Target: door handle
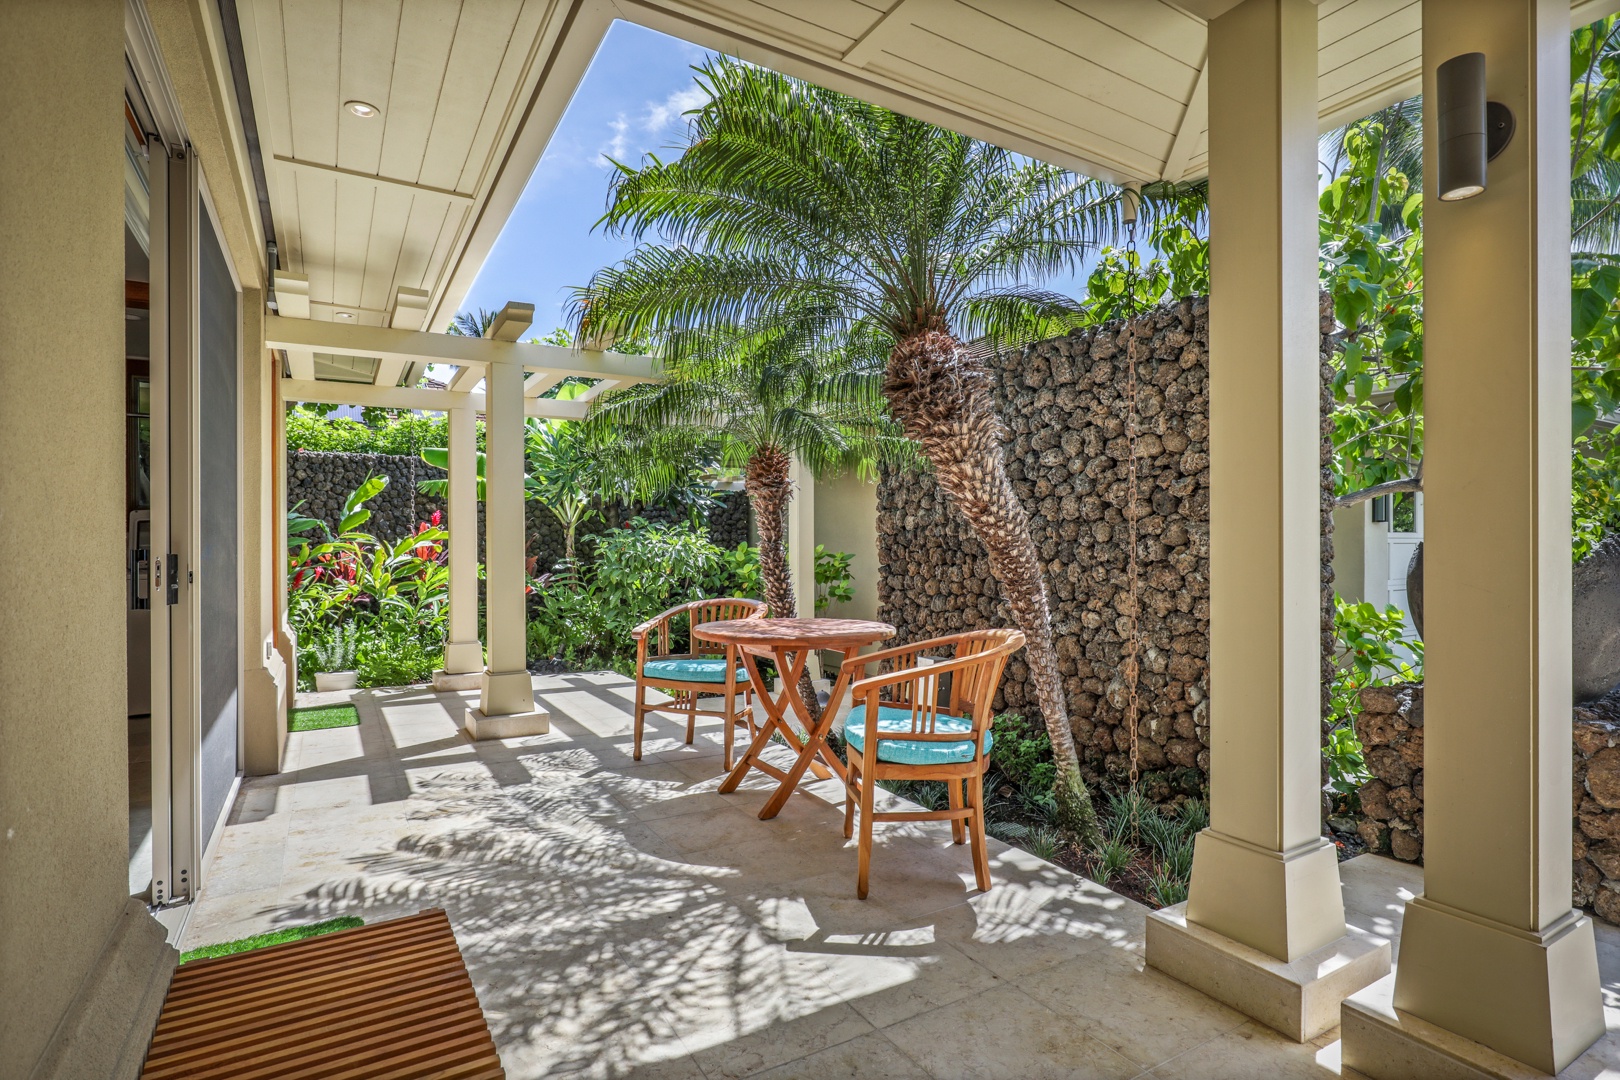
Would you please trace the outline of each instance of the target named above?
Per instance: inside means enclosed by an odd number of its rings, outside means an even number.
[[[166,572],[167,576],[166,593],[166,604],[171,605],[177,605],[179,600],[178,554],[171,553],[166,556]]]

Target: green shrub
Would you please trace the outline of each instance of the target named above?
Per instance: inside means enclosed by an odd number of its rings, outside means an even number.
[[[1100,884],[1106,885],[1132,862],[1135,855],[1135,849],[1125,842],[1114,838],[1106,838],[1096,852],[1096,859],[1093,868],[1094,879]]]
[[[708,539],[707,529],[686,524],[653,525],[638,517],[629,526],[586,538],[596,548],[589,567],[567,566],[534,582],[537,600],[530,612],[527,641],[530,659],[563,658],[574,664],[585,662],[631,673],[636,649],[631,632],[635,626],[680,603],[728,591],[726,555]]]
[[[383,413],[373,422],[363,422],[348,418],[328,418],[324,416],[333,406],[321,405],[299,405],[289,409],[286,418],[286,445],[288,450],[400,455],[415,455],[422,447],[440,447],[448,445],[448,421],[444,415],[393,414]],[[479,421],[476,428],[478,448],[482,449],[484,442],[484,423]]]
[[[403,623],[373,624],[371,633],[363,639],[358,654],[358,686],[363,687],[402,686],[429,681],[442,660],[442,637],[436,634],[424,636],[417,627]]]
[[[1149,888],[1155,900],[1162,906],[1170,906],[1181,903],[1187,899],[1189,884],[1187,877],[1180,876],[1169,866],[1161,863],[1156,866],[1150,877]]]
[[[1020,788],[1051,793],[1055,778],[1055,767],[1050,740],[1044,726],[1010,713],[997,715],[992,722],[993,740],[990,763]]]
[[[1404,613],[1392,605],[1381,611],[1368,602],[1350,603],[1336,596],[1334,625],[1336,644],[1334,675],[1330,687],[1331,712],[1324,750],[1330,789],[1348,797],[1370,778],[1353,725],[1360,709],[1359,692],[1362,688],[1421,680],[1424,652],[1422,640],[1407,636]]]

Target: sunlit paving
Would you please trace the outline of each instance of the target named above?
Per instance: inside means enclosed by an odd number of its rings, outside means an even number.
[[[1337,1031],[1300,1045],[1142,964],[1145,907],[1092,882],[992,839],[990,891],[976,890],[967,847],[952,845],[949,822],[878,825],[869,899],[855,899],[856,849],[842,838],[842,787],[836,780],[807,783],[771,822],[756,816],[776,782],[757,772],[721,797],[720,719],[700,720],[696,744],[685,746],[683,718],[650,718],[641,763],[631,760],[633,682],[608,673],[535,678],[553,717],[550,734],[501,742],[470,742],[455,721],[467,699],[421,687],[303,697],[307,701],[354,700],[359,727],[292,734],[284,773],[246,783],[223,833],[210,884],[187,929],[182,948],[349,914],[374,922],[440,906],[448,912],[509,1076],[1085,1077],[1337,1076]],[[1419,869],[1369,855],[1343,865],[1345,903],[1351,924],[1397,941],[1403,904],[1421,884]],[[1608,1004],[1620,1006],[1620,943],[1605,925],[1604,956],[1615,961]],[[794,755],[778,743],[766,755],[785,768]]]

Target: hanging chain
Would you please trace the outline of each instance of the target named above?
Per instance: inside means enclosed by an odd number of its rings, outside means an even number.
[[[1136,280],[1136,223],[1132,219],[1128,225],[1126,285],[1127,379],[1126,389],[1127,487],[1126,515],[1128,542],[1129,635],[1124,643],[1124,671],[1127,693],[1127,711],[1126,720],[1129,736],[1129,775],[1132,788],[1137,786],[1139,778],[1139,753],[1138,740],[1140,652],[1140,612],[1137,507],[1138,463],[1136,447],[1137,429],[1137,371],[1139,340],[1134,322],[1138,314],[1135,294]]]

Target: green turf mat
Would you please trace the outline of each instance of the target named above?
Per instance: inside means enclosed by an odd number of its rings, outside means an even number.
[[[297,708],[290,710],[289,717],[289,731],[296,732],[355,726],[359,724],[358,712],[353,705],[339,705]]]
[[[313,924],[286,928],[232,941],[205,946],[185,952],[179,959],[182,964],[192,960],[219,957],[312,937],[327,933],[362,926],[365,920],[354,916],[344,916]]]

